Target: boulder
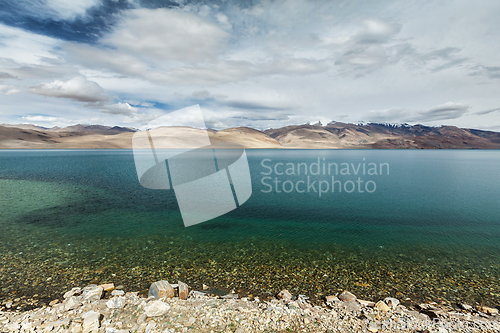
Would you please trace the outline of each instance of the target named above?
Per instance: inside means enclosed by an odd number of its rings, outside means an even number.
[[[170,308],[170,306],[164,302],[160,300],[156,300],[154,301],[148,302],[144,308],[144,314],[148,317],[154,317],[161,316],[167,313]]]
[[[189,290],[188,285],[180,281],[178,281],[178,285],[179,297],[180,299],[185,300],[188,298]]]
[[[348,291],[343,291],[338,297],[340,300],[345,301],[347,302],[356,300],[356,296]]]
[[[171,285],[167,281],[163,280],[152,283],[149,289],[149,296],[152,296],[158,300],[164,300],[167,298],[172,298],[175,296],[175,292]]]
[[[292,299],[292,295],[291,294],[288,290],[285,289],[283,290],[277,294],[277,297],[280,302],[284,304],[288,304]]]

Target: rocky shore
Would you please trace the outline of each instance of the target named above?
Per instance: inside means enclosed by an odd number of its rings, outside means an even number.
[[[27,311],[20,311],[13,308],[11,303],[5,304],[6,311],[0,311],[1,332],[97,332],[116,333],[139,332],[151,333],[192,332],[386,332],[500,332],[498,308],[478,305],[457,304],[453,306],[431,302],[405,307],[395,298],[370,301],[359,299],[348,291],[326,297],[321,305],[313,305],[305,295],[293,295],[287,290],[282,291],[269,301],[262,301],[257,298],[239,298],[236,293],[218,296],[202,291],[191,290],[183,281],[173,285],[163,280],[151,284],[148,295],[116,289],[113,284],[91,285],[84,288],[75,287],[46,306]]]

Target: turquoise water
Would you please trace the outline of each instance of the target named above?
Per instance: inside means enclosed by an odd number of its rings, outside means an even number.
[[[253,187],[252,197],[239,208],[213,220],[185,229],[173,191],[142,189],[137,180],[132,150],[0,151],[0,213],[2,266],[0,299],[7,300],[20,295],[43,302],[57,296],[57,291],[70,285],[110,281],[128,288],[144,289],[157,278],[184,279],[195,288],[203,283],[222,290],[238,289],[242,294],[271,295],[285,287],[318,299],[329,293],[347,288],[367,298],[394,296],[415,300],[429,298],[452,302],[462,299],[494,303],[500,300],[498,256],[500,252],[500,178],[499,173],[500,151],[378,150],[247,150]],[[331,192],[332,176],[336,182]],[[311,185],[307,192],[307,176]]]

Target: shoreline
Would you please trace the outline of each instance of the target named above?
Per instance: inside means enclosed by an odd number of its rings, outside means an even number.
[[[97,332],[116,333],[139,332],[234,332],[238,333],[253,332],[375,332],[398,328],[400,332],[425,332],[481,332],[497,332],[500,327],[498,308],[478,305],[459,304],[452,306],[429,302],[404,307],[397,298],[388,297],[384,299],[362,300],[347,291],[334,295],[327,295],[320,304],[314,304],[304,295],[293,295],[287,290],[283,290],[267,302],[258,298],[240,298],[238,294],[214,295],[204,290],[192,290],[182,282],[170,285],[167,281],[158,281],[150,285],[148,294],[142,295],[136,291],[117,289],[113,284],[89,285],[83,288],[76,287],[66,292],[46,306],[40,307],[27,311],[0,311],[0,323],[4,327],[2,332],[58,332],[62,330],[69,332]]]

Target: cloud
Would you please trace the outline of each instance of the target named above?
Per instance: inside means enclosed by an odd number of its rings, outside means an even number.
[[[54,122],[59,121],[59,118],[58,117],[39,115],[29,115],[27,116],[22,116],[21,119],[31,122]]]
[[[387,42],[391,37],[398,33],[401,29],[401,24],[391,24],[379,19],[372,18],[362,21],[365,26],[365,30],[360,33],[354,38],[358,44],[381,43]]]
[[[61,41],[49,37],[34,33],[21,29],[8,26],[0,23],[0,60],[3,60],[9,63],[11,68],[21,65],[32,64],[43,64],[46,59],[56,59],[56,57],[53,53],[52,50],[59,45]]]
[[[16,94],[20,92],[20,90],[11,85],[0,85],[0,94],[7,95],[12,95]]]
[[[453,102],[448,102],[426,110],[415,110],[399,108],[390,109],[386,110],[372,111],[366,116],[370,122],[401,122],[405,123],[428,122],[448,120],[456,119],[462,117],[470,108],[470,106],[466,104]]]
[[[95,82],[89,81],[84,77],[78,76],[64,82],[57,80],[50,83],[42,83],[38,85],[30,87],[30,92],[35,94],[59,98],[65,98],[80,102],[95,103],[110,101],[110,97],[106,95],[104,89]]]
[[[466,113],[470,108],[470,106],[466,104],[450,102],[437,106],[426,111],[418,112],[417,117],[417,121],[425,121],[446,120],[455,119],[460,117]]]
[[[488,109],[480,111],[473,113],[476,115],[484,115],[489,114],[491,113],[500,111],[500,108],[495,108],[491,109]]]
[[[477,65],[472,68],[472,69],[470,73],[471,76],[479,76],[477,75],[485,76],[491,79],[500,79],[500,67],[498,66],[489,66]]]
[[[69,20],[73,19],[77,16],[85,14],[88,9],[99,4],[101,2],[98,0],[73,0],[69,2],[66,0],[46,0],[46,5],[55,12],[60,19]]]
[[[8,73],[4,72],[0,72],[0,80],[7,79],[13,79],[18,78]]]
[[[113,46],[120,52],[151,60],[163,65],[170,61],[177,61],[183,63],[206,61],[214,58],[223,48],[230,35],[217,26],[191,13],[173,9],[141,9],[128,10],[122,20],[115,28],[111,34],[102,40],[102,44]]]
[[[138,108],[134,107],[127,103],[124,103],[120,102],[115,104],[109,105],[107,105],[103,108],[99,110],[100,112],[105,113],[117,115],[125,115],[130,116],[135,114],[138,112]]]

